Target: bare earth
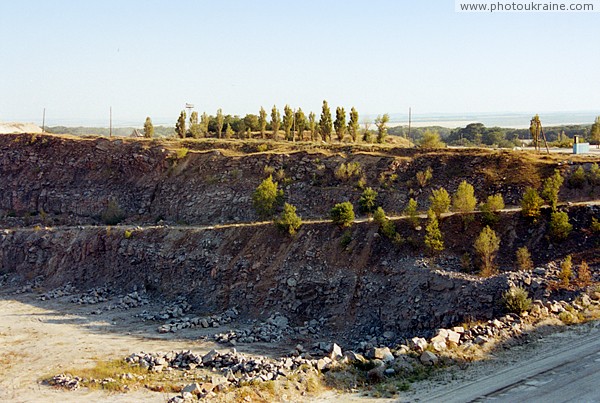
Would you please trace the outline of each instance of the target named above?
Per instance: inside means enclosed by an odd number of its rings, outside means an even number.
[[[163,335],[156,332],[157,322],[143,322],[134,316],[141,308],[124,311],[116,310],[97,315],[88,314],[98,306],[81,306],[58,300],[38,301],[33,293],[14,296],[0,295],[0,401],[23,402],[130,402],[135,401],[164,402],[174,395],[147,391],[142,389],[124,394],[110,394],[104,391],[82,389],[74,391],[57,390],[42,384],[40,378],[92,364],[99,359],[118,359],[139,351],[151,352],[189,349],[201,354],[219,346],[205,340],[194,340],[203,334],[197,329]],[[552,397],[553,401],[571,401],[576,395],[585,401],[599,401],[600,396],[595,387],[600,379],[600,325],[596,322],[587,324],[558,331],[556,327],[541,328],[526,344],[495,352],[486,360],[470,365],[465,369],[455,367],[440,371],[431,380],[411,385],[411,390],[394,400],[366,398],[357,394],[349,395],[331,391],[312,401],[319,402],[399,401],[406,402],[450,401],[454,402],[477,401],[519,401]],[[256,346],[256,351],[265,350],[265,346]]]
[[[124,394],[109,394],[105,392],[82,389],[71,392],[53,389],[40,383],[40,377],[58,374],[68,369],[93,364],[94,360],[101,359],[122,358],[133,352],[148,351],[192,350],[204,353],[215,346],[211,343],[175,339],[175,334],[159,339],[155,323],[141,326],[139,318],[132,318],[135,311],[110,311],[98,316],[85,315],[95,307],[71,305],[70,312],[64,313],[65,304],[55,301],[36,301],[34,297],[18,295],[19,301],[5,296],[0,299],[0,401],[23,402],[79,402],[83,401],[94,402],[135,401],[164,402],[173,394],[168,395],[142,390]]]

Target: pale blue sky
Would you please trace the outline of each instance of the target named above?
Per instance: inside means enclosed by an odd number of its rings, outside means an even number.
[[[105,120],[111,105],[115,121],[141,125],[148,114],[158,123],[173,123],[186,102],[194,103],[197,110],[213,113],[220,107],[227,113],[240,115],[287,104],[318,112],[324,98],[333,106],[355,107],[363,114],[405,112],[410,105],[416,113],[600,111],[600,13],[546,14],[542,13],[512,14],[454,13],[454,0],[324,0],[316,1],[256,0],[169,0],[94,0],[60,1],[0,0],[0,121],[28,120],[41,123],[42,108],[47,107],[47,123],[86,124],[93,120]]]

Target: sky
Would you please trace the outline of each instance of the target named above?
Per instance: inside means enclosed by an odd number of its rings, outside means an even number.
[[[406,112],[410,106],[415,114],[462,113],[600,111],[599,13],[456,13],[454,0],[117,0],[0,0],[0,121],[32,121],[41,125],[42,110],[46,107],[46,124],[82,125],[107,121],[111,107],[114,122],[141,126],[147,115],[156,123],[173,124],[186,103],[192,103],[198,111],[213,114],[221,107],[226,114],[243,115],[286,104],[319,114],[324,98],[332,106],[356,107],[361,115]]]

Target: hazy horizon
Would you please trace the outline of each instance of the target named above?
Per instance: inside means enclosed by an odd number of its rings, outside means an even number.
[[[596,80],[600,53],[595,51],[600,32],[596,13],[456,13],[454,0],[418,2],[411,0],[345,0],[288,2],[277,0],[226,0],[219,2],[204,0],[126,0],[122,1],[26,0],[18,2],[0,0],[0,37],[2,41],[0,68],[0,121],[41,120],[44,107],[48,124],[79,124],[108,121],[109,106],[113,111],[113,122],[140,125],[148,115],[158,124],[174,122],[186,102],[195,104],[197,110],[214,114],[218,107],[231,116],[257,112],[261,105],[268,111],[275,104],[281,111],[286,104],[319,114],[323,99],[327,99],[334,114],[336,106],[356,107],[362,117],[386,113],[400,114],[412,107],[415,115],[505,113],[500,111],[534,114],[546,111],[593,111],[600,116],[600,80]]]

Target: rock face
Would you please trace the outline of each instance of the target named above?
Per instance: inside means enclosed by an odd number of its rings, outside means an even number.
[[[57,290],[42,297],[46,299],[69,295],[82,304],[94,304],[105,300],[105,289],[124,295],[118,306],[142,306],[148,297],[176,301],[159,314],[161,331],[170,332],[193,327],[211,328],[228,322],[223,313],[236,307],[236,319],[257,319],[256,331],[224,333],[219,341],[230,343],[285,337],[290,327],[306,338],[324,330],[362,341],[365,335],[381,336],[388,345],[415,334],[430,336],[435,329],[448,328],[470,320],[489,320],[502,309],[496,302],[510,285],[524,285],[537,300],[545,291],[544,277],[538,274],[504,274],[488,280],[444,270],[419,256],[420,248],[407,244],[397,248],[383,237],[376,237],[377,227],[369,222],[354,225],[347,231],[352,243],[343,249],[339,244],[344,233],[329,223],[304,225],[295,239],[285,236],[272,225],[216,227],[219,222],[235,223],[256,220],[250,196],[268,171],[280,172],[287,201],[297,206],[302,218],[324,217],[335,201],[357,199],[356,182],[337,179],[334,173],[342,162],[359,162],[369,184],[380,184],[380,177],[395,177],[394,186],[377,187],[383,208],[392,212],[407,201],[408,187],[400,185],[414,179],[415,173],[430,165],[462,168],[452,178],[440,172],[430,186],[445,186],[452,192],[462,179],[474,177],[481,182],[477,189],[498,188],[503,183],[485,184],[476,170],[490,162],[499,171],[519,167],[511,154],[482,153],[420,154],[410,150],[395,150],[386,155],[297,152],[287,154],[259,153],[241,143],[228,150],[208,150],[211,144],[175,142],[168,146],[158,141],[129,141],[98,138],[75,140],[55,136],[5,135],[0,136],[0,229],[0,246],[0,275],[11,276],[7,283],[22,287],[21,292],[39,287]],[[518,225],[519,218],[508,218],[500,235],[504,246],[532,236]],[[100,223],[99,217],[111,203],[121,211],[129,227],[82,226]],[[600,211],[585,207],[574,222],[576,232]],[[460,232],[447,235],[447,246],[473,244]],[[442,229],[461,227],[460,217],[448,217],[442,221]],[[513,184],[510,189],[502,189],[507,203],[522,190]],[[445,268],[460,266],[459,259],[445,258],[437,263]],[[441,350],[457,337],[448,335],[433,347]],[[592,235],[584,241],[594,246],[599,236]],[[194,228],[170,227],[176,224],[199,224]],[[76,295],[66,284],[89,293]],[[512,263],[514,252],[507,247],[506,253]],[[182,296],[190,306],[176,304]],[[561,310],[556,305],[538,309]],[[532,173],[543,169],[532,165]]]

